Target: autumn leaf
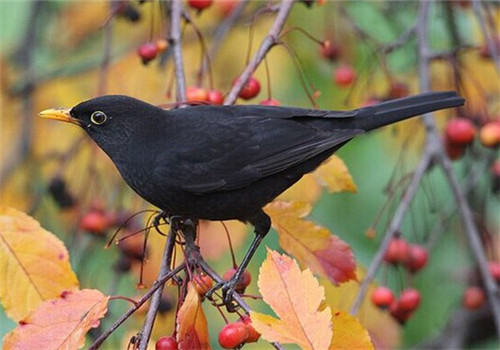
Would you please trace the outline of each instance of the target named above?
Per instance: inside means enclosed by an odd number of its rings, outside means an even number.
[[[339,311],[335,311],[333,314],[333,338],[329,350],[373,350],[374,348],[370,336],[367,331],[356,318],[345,312]]]
[[[87,289],[74,292],[63,292],[59,298],[44,301],[36,310],[27,317],[19,322],[19,326],[4,337],[3,350],[12,350],[41,349],[48,350],[69,350],[81,348],[84,344],[85,336],[90,329],[99,326],[99,321],[107,311],[107,305],[109,297],[96,290]]]
[[[43,301],[57,297],[63,290],[74,290],[78,288],[78,281],[69,263],[68,253],[63,243],[51,233],[43,229],[36,220],[21,212],[11,208],[1,207],[0,212],[0,299],[8,316],[17,321],[21,319],[37,308]]]
[[[258,283],[259,289],[264,301],[270,306],[279,318],[279,320],[271,316],[251,311],[252,326],[261,334],[263,338],[271,342],[276,341],[283,343],[296,343],[303,349],[325,350],[330,345],[332,333],[331,313],[329,307],[319,310],[321,303],[324,299],[324,288],[320,286],[309,269],[301,271],[296,261],[287,256],[268,249],[267,257],[260,269]]]
[[[304,202],[286,202],[276,201],[265,207],[266,213],[271,217],[273,225],[276,229],[278,233],[280,246],[288,253],[292,255],[298,259],[300,263],[308,267],[315,273],[328,278],[333,283],[338,284],[352,279],[356,279],[355,271],[356,265],[354,256],[348,244],[333,234],[327,229],[303,218],[311,212],[311,205]]]
[[[188,288],[188,292],[184,301],[178,313],[177,322],[177,340],[179,350],[199,350],[210,349],[207,322],[202,307],[200,297],[192,283],[189,283]]]
[[[333,155],[319,167],[318,167],[314,173],[319,182],[327,188],[329,192],[357,192],[357,188],[345,164],[342,159],[335,155]]]

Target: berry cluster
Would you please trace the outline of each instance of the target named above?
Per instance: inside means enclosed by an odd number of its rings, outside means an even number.
[[[472,285],[467,287],[464,293],[462,301],[464,307],[470,310],[480,309],[484,304],[486,299],[484,289],[480,286]],[[500,285],[500,262],[494,261],[489,261],[488,266],[489,272],[495,281]]]
[[[469,118],[456,117],[450,120],[445,127],[444,136],[445,147],[448,155],[452,160],[460,159],[465,153],[466,148],[472,144],[475,139],[477,132],[476,127]],[[489,121],[482,125],[479,131],[479,141],[484,147],[491,148],[497,148],[500,144],[500,120],[492,120],[494,121]]]
[[[164,39],[159,39],[153,42],[148,42],[143,44],[138,47],[137,52],[138,56],[140,57],[143,64],[145,65],[157,57],[158,54],[164,51],[168,48],[168,42]]]
[[[229,323],[224,326],[219,333],[218,338],[219,343],[223,348],[228,349],[232,349],[240,346],[247,343],[257,342],[260,337],[260,335],[254,328],[251,323],[251,320],[249,316],[243,316],[241,319],[235,322]]]
[[[402,290],[398,298],[396,298],[392,290],[385,286],[379,286],[371,293],[371,300],[373,304],[382,309],[387,309],[392,316],[403,325],[418,307],[420,303],[420,292],[414,288],[407,288]],[[409,244],[402,236],[397,235],[389,244],[384,256],[385,262],[394,266],[399,265],[403,266],[408,272],[413,274],[421,270],[427,264],[428,256],[428,252],[423,246],[416,244]]]

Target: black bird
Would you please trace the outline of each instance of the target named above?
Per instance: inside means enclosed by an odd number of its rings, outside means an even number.
[[[42,117],[70,122],[79,126],[108,154],[129,186],[145,199],[169,215],[195,219],[221,220],[236,219],[253,224],[256,235],[235,276],[223,286],[226,302],[230,299],[235,285],[259,244],[270,228],[270,219],[261,208],[300,179],[305,174],[312,171],[333,153],[357,135],[410,117],[437,110],[464,105],[464,100],[454,92],[433,92],[384,102],[371,106],[349,111],[334,111],[285,107],[248,105],[232,106],[191,106],[179,109],[165,110],[133,98],[119,95],[102,96],[83,102],[68,110],[52,109],[41,112]]]

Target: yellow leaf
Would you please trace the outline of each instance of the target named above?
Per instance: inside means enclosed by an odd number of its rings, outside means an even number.
[[[356,318],[345,312],[339,311],[333,312],[333,338],[329,350],[373,350],[374,348],[370,336],[367,331]]]
[[[98,326],[101,319],[107,311],[107,305],[109,297],[96,290],[88,289],[74,292],[65,292],[58,298],[43,302],[38,309],[21,321],[19,326],[4,337],[3,350],[44,349],[71,350],[81,348],[84,344],[85,336],[90,329]]]
[[[63,243],[51,233],[43,229],[36,220],[21,212],[11,208],[0,207],[0,299],[8,316],[17,321],[21,319],[37,308],[42,301],[56,297],[65,291],[78,289],[78,281],[69,263],[68,253]]]
[[[342,159],[335,155],[333,155],[319,167],[318,167],[314,173],[321,184],[326,186],[329,192],[357,192],[357,188],[345,164]]]
[[[179,350],[201,350],[210,349],[208,331],[206,318],[202,308],[200,297],[192,283],[189,283],[188,288],[188,292],[184,301],[178,313],[177,320],[177,340]]]
[[[303,202],[284,202],[274,201],[265,208],[266,213],[271,217],[273,225],[276,229],[278,233],[280,246],[288,253],[292,255],[298,259],[300,263],[310,268],[313,272],[328,278],[335,284],[341,283],[356,278],[355,271],[356,266],[354,256],[348,244],[343,241],[333,234],[326,228],[315,224],[302,218],[310,212],[311,208],[310,204]]]
[[[297,343],[302,349],[327,350],[331,340],[332,332],[331,313],[329,307],[319,311],[321,303],[324,299],[324,290],[308,269],[301,271],[296,262],[286,255],[282,255],[269,249],[268,254],[260,269],[258,284],[263,299],[273,310],[280,319],[275,318],[255,312],[251,312],[252,325],[267,341],[278,341],[282,343]]]
[[[322,191],[322,187],[318,183],[313,174],[306,174],[299,181],[289,188],[278,197],[279,200],[288,201],[292,201],[296,200],[305,201],[309,203],[313,203],[317,201]]]

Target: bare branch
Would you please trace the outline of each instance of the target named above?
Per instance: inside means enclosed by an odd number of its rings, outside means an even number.
[[[186,86],[184,68],[181,37],[181,20],[183,12],[182,4],[182,0],[172,0],[171,5],[171,18],[170,41],[172,47],[174,58],[176,81],[176,98],[177,102],[186,101],[186,93],[185,95]]]
[[[424,152],[423,156],[413,174],[411,181],[401,199],[401,201],[392,219],[382,242],[368,269],[365,277],[362,282],[359,290],[350,312],[354,316],[358,311],[360,306],[373,279],[383,260],[384,255],[391,241],[400,228],[403,221],[404,216],[409,208],[411,203],[417,192],[420,183],[426,171],[432,162],[435,150],[428,148]]]
[[[161,285],[155,292],[152,297],[151,300],[139,341],[139,350],[146,350],[149,341],[156,316],[160,303],[164,285]],[[176,232],[172,228],[172,221],[170,221],[170,228],[164,250],[157,281],[163,276],[169,273],[171,270],[172,255],[175,244]]]
[[[281,4],[275,20],[269,32],[262,42],[259,48],[233,86],[231,90],[228,94],[224,102],[225,105],[230,105],[235,102],[240,92],[258,66],[272,47],[278,43],[280,34],[292,7],[294,0],[283,0]]]
[[[472,0],[473,9],[478,21],[486,44],[492,58],[496,66],[498,72],[500,73],[500,54],[499,50],[498,43],[499,38],[495,32],[490,36],[488,32],[487,24],[487,20],[481,8],[481,0]]]
[[[439,162],[450,185],[462,219],[470,246],[477,264],[488,296],[496,326],[497,333],[500,337],[500,300],[498,296],[498,288],[489,271],[487,259],[480,239],[480,235],[475,224],[471,210],[452,168],[451,162],[445,152],[441,143],[432,114],[428,114],[422,117],[427,130],[428,143],[433,142],[439,151],[436,158]],[[428,44],[428,23],[431,1],[427,0],[420,0],[420,6],[417,29],[417,35],[419,50],[419,66],[420,88],[421,92],[426,92],[430,91],[430,83],[429,60],[431,56]]]
[[[139,299],[135,305],[128,310],[117,320],[113,324],[113,325],[96,339],[93,344],[91,344],[88,350],[95,350],[99,349],[103,342],[124,322],[136,311],[148,300],[150,299],[157,289],[164,285],[165,282],[170,279],[185,268],[185,264],[181,264],[167,274],[162,277]]]

